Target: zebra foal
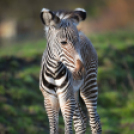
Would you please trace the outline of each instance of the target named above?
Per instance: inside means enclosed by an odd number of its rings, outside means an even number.
[[[73,134],[72,125],[72,121],[74,121],[74,129],[77,134],[85,134],[86,128],[86,119],[81,109],[79,104],[79,100],[78,96],[79,92],[86,105],[90,121],[89,123],[91,127],[92,134],[101,134],[101,125],[99,120],[99,116],[97,113],[97,98],[98,94],[97,79],[97,69],[98,61],[96,52],[90,41],[88,39],[82,32],[78,31],[76,27],[79,22],[86,19],[86,12],[83,8],[78,8],[73,11],[61,11],[53,12],[48,9],[43,8],[40,15],[42,21],[45,26],[45,30],[47,37],[47,47],[43,54],[42,59],[40,75],[40,80],[39,85],[41,90],[44,97],[44,102],[47,113],[48,114],[50,130],[50,134],[58,134],[58,124],[59,110],[61,109],[62,114],[64,119],[65,127],[65,134]]]

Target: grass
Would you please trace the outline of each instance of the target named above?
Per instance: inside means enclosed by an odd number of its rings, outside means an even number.
[[[43,40],[35,41],[29,41],[25,43],[13,44],[9,46],[10,45],[7,45],[1,46],[0,53],[0,57],[3,56],[15,56],[28,59],[29,58],[31,58],[39,54],[43,53],[43,52],[45,49],[46,45],[46,41],[42,39]],[[9,48],[10,46],[10,50]]]
[[[49,134],[49,125],[47,115],[44,109],[43,98],[42,94],[38,87],[39,83],[38,79],[40,67],[41,57],[44,50],[46,46],[46,41],[42,39],[35,42],[31,41],[9,45],[0,46],[0,132],[3,134],[9,133],[12,134],[24,133],[29,134],[38,134],[36,133],[45,134]],[[103,133],[108,134],[134,134],[134,98],[133,100],[134,92],[134,85],[133,87],[134,79],[134,50],[134,33],[126,31],[120,32],[108,33],[94,35],[90,35],[90,39],[96,49],[98,56],[99,61],[98,76],[99,95],[98,98],[98,112],[100,116],[102,125]],[[62,117],[60,113],[59,122],[59,128],[60,134],[64,133],[64,125]],[[90,128],[88,125],[86,134],[90,134]]]

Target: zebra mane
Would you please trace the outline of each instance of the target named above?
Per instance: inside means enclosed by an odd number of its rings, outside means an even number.
[[[74,11],[60,10],[59,10],[54,13],[61,19],[66,19],[70,18],[73,14]]]
[[[81,21],[86,19],[86,11],[82,8],[76,8],[75,10],[71,11],[66,10],[62,10],[54,11],[53,13],[62,20],[63,19],[72,19],[76,21],[73,21],[77,24],[76,25]],[[45,34],[46,36],[49,28],[48,25],[47,27],[46,25],[44,29],[45,30]]]
[[[53,12],[57,15],[55,16],[57,16],[61,19],[69,19],[73,16],[74,12],[73,14],[74,11],[60,10],[56,11]],[[46,26],[44,28],[45,32],[45,36],[46,36],[49,28],[50,27]]]
[[[86,18],[86,11],[82,8],[76,8],[75,10],[71,11],[63,10],[59,10],[54,13],[61,19],[68,19],[72,18],[77,20],[78,21],[85,20]]]

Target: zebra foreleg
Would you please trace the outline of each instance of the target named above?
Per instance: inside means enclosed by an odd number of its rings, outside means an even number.
[[[75,108],[75,101],[73,92],[72,87],[71,89],[67,89],[63,92],[59,92],[58,95],[59,100],[60,104],[60,106],[63,117],[65,125],[65,134],[73,134],[72,125],[73,119],[73,115]]]
[[[44,97],[44,103],[45,107],[49,120],[50,134],[58,134],[58,124],[59,112],[60,106],[59,108],[59,103],[57,97],[54,96],[49,94],[49,95],[45,93],[43,93]]]
[[[75,101],[76,101],[74,114],[73,117],[74,125],[75,133],[78,134],[85,134],[86,128],[86,118],[82,110],[78,101],[78,92],[76,92],[75,95]]]

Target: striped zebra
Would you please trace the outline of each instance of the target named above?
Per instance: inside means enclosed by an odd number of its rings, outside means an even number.
[[[72,122],[74,122],[75,133],[80,134],[85,134],[86,128],[86,118],[84,114],[81,109],[79,102],[79,92],[81,97],[84,101],[88,111],[89,119],[89,123],[91,127],[92,134],[101,134],[101,126],[98,113],[97,112],[97,98],[98,94],[97,79],[97,72],[98,60],[96,52],[94,48],[89,40],[82,32],[78,31],[76,27],[79,22],[86,19],[86,12],[83,8],[78,8],[73,11],[61,11],[53,12],[48,9],[43,8],[40,15],[42,21],[44,25],[47,38],[47,47],[43,54],[42,59],[40,75],[40,80],[39,85],[41,90],[44,97],[44,102],[47,114],[48,114],[50,130],[50,134],[58,134],[58,124],[59,110],[61,109],[65,125],[65,134],[73,134],[72,126]]]

